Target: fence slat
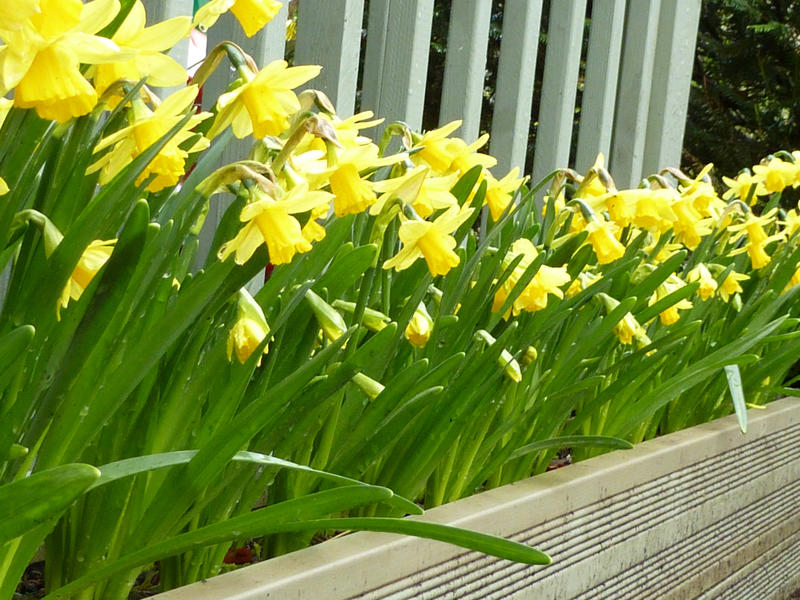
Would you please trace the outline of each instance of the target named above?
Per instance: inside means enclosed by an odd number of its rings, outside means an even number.
[[[147,16],[147,25],[149,26],[177,16],[191,16],[193,11],[193,0],[144,0],[145,11]],[[183,66],[188,66],[189,62],[189,52],[190,40],[187,38],[180,41],[166,53]],[[164,97],[181,88],[178,87],[174,88],[166,88],[158,90],[159,95]]]
[[[498,159],[497,172],[502,175],[515,166],[524,170],[526,160],[538,47],[542,8],[542,0],[507,0],[504,9],[502,36],[491,128],[490,153]]]
[[[592,10],[589,43],[586,61],[585,80],[580,116],[578,140],[575,167],[581,173],[585,172],[594,162],[598,153],[602,152],[607,158],[611,145],[614,115],[625,14],[626,0],[594,0]]]
[[[492,4],[492,0],[463,0],[452,4],[450,17],[444,77],[439,121],[442,125],[457,119],[463,120],[459,135],[468,142],[474,141],[479,134],[486,64],[486,60]]]
[[[536,134],[532,181],[537,182],[555,168],[567,166],[570,152],[581,51],[586,9],[586,0],[574,0],[567,2],[553,2],[550,8],[542,94]]]
[[[298,6],[297,36],[295,55],[295,64],[317,64],[323,67],[321,74],[304,87],[323,90],[337,107],[337,114],[343,117],[352,116],[355,104],[364,0],[328,0],[323,3],[300,2]]]
[[[369,109],[386,119],[385,123],[400,120],[405,121],[414,129],[421,129],[422,122],[433,11],[433,0],[370,0],[367,46],[365,60],[365,88],[374,87],[373,93],[362,96],[362,109]],[[375,138],[381,134],[382,126],[369,130]],[[381,73],[380,77],[373,77],[377,70]]]
[[[619,187],[636,185],[642,174],[647,122],[659,15],[660,0],[630,0],[627,8],[618,93],[610,158],[610,168]]]
[[[654,74],[651,91],[643,165],[644,173],[649,174],[667,166],[679,167],[680,163],[691,82],[696,36],[685,35],[687,31],[697,32],[701,6],[700,0],[662,0],[659,22],[659,31],[653,70]]]

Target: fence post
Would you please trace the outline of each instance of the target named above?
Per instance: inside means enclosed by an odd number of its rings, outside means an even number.
[[[585,81],[581,106],[575,167],[578,172],[583,173],[593,164],[599,151],[608,157],[611,145],[625,14],[625,0],[594,0],[592,10],[588,51],[586,60]]]
[[[421,129],[424,103],[434,0],[371,0],[370,4],[364,73],[365,89],[362,98],[362,109],[371,109],[377,115],[386,119],[384,124],[399,120],[404,121],[413,129]],[[375,140],[382,134],[383,125],[371,130]]]
[[[525,170],[538,49],[542,7],[542,0],[507,0],[505,5],[500,54],[495,88],[494,107],[491,128],[490,151],[498,160],[497,168],[498,174],[504,174],[514,167]]]
[[[358,73],[362,20],[364,9],[364,0],[327,0],[323,3],[300,2],[298,6],[298,24],[295,51],[295,65],[318,64],[323,67],[321,74],[303,87],[318,89],[326,93],[332,101],[340,117],[348,117],[353,114],[355,103]]]
[[[464,121],[458,135],[469,143],[477,139],[479,134],[483,95],[490,21],[492,4],[491,0],[463,0],[452,3],[449,26],[444,77],[439,119],[440,126],[457,119]]]
[[[701,0],[662,0],[659,22],[659,32],[655,53],[654,74],[650,97],[643,165],[644,173],[649,174],[668,166],[680,167],[685,126],[691,85],[693,61],[697,36],[686,36],[687,31],[697,31],[700,16]]]
[[[630,0],[627,7],[618,92],[610,159],[610,168],[619,187],[635,186],[642,175],[646,132],[651,89],[660,4],[660,0]]]
[[[567,2],[552,2],[549,15],[548,38],[534,156],[532,183],[536,183],[554,169],[568,165],[575,114],[575,104],[586,10],[586,0],[575,0]]]

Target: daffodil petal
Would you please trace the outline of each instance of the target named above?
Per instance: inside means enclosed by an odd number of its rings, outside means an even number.
[[[109,39],[85,33],[72,33],[62,37],[56,44],[72,52],[81,63],[97,64],[118,62],[135,56],[134,52],[123,52],[114,42]]]
[[[112,22],[119,12],[120,8],[120,4],[118,0],[94,0],[84,4],[76,31],[93,34],[99,31]]]
[[[134,45],[129,42],[137,37],[146,24],[146,14],[144,6],[140,0],[136,0],[128,14],[112,37],[116,43],[127,45]]]
[[[137,69],[142,73],[147,73],[147,84],[158,87],[168,87],[177,86],[185,83],[188,77],[186,71],[182,65],[167,55],[158,53],[151,54],[140,54],[134,59]]]
[[[171,48],[179,41],[189,36],[192,29],[192,24],[191,19],[187,16],[178,16],[153,25],[142,30],[131,40],[131,44],[137,48],[144,51],[162,51]]]
[[[327,192],[319,191],[312,191],[298,194],[296,198],[289,198],[280,202],[286,208],[287,212],[291,214],[309,211],[321,204],[328,203],[333,199],[334,195]]]

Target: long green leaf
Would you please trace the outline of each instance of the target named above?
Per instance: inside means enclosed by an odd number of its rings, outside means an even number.
[[[518,448],[510,455],[506,462],[507,462],[526,455],[543,450],[568,448],[573,447],[590,447],[620,449],[629,449],[633,448],[633,444],[623,439],[609,436],[591,435],[572,435],[570,436],[564,436],[537,441]]]
[[[0,486],[0,545],[25,533],[52,519],[59,517],[75,499],[87,490],[100,476],[100,471],[91,465],[76,463],[61,466],[36,473],[28,477]]]

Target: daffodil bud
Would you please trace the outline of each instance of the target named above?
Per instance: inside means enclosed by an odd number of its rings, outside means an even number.
[[[405,330],[404,334],[407,340],[415,347],[425,347],[430,337],[433,327],[433,321],[426,308],[424,303],[420,302],[408,325]]]
[[[358,372],[353,376],[352,380],[372,401],[384,390],[384,386],[379,382],[367,376],[360,372]]]
[[[230,362],[234,351],[240,363],[244,364],[268,335],[270,330],[263,312],[260,307],[246,289],[242,288],[237,295],[237,301],[238,315],[237,320],[231,330],[227,342],[227,355]],[[268,352],[268,346],[264,345],[263,353]],[[262,362],[259,355],[258,366]]]
[[[334,341],[343,336],[348,328],[341,314],[314,292],[309,289],[306,293],[305,298],[314,313],[318,323],[326,337],[330,341]]]
[[[379,311],[366,307],[364,307],[363,324],[368,329],[375,332],[381,331],[391,320],[388,316]],[[331,304],[334,308],[351,315],[355,313],[356,303],[349,302],[338,299]]]
[[[528,346],[522,358],[522,365],[527,366],[533,363],[538,359],[538,353],[537,349],[533,346]]]
[[[519,383],[522,378],[521,370],[519,364],[514,358],[512,354],[504,348],[497,360],[499,366],[503,369],[506,376],[514,382]],[[475,339],[486,342],[489,347],[495,343],[495,338],[485,330],[478,330],[475,335]]]
[[[639,348],[649,345],[651,341],[647,335],[643,327],[636,319],[631,312],[627,312],[623,317],[614,327],[614,333],[622,344],[627,345],[631,344],[635,338]],[[608,314],[618,307],[620,303],[614,298],[602,292],[594,296],[603,304]]]

